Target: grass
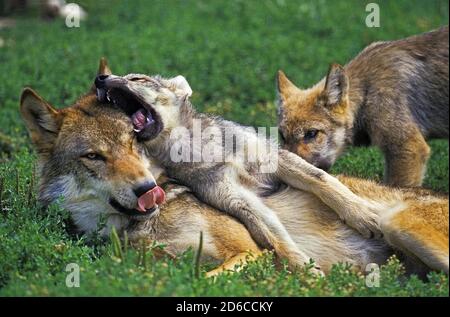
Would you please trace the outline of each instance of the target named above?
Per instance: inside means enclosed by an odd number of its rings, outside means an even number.
[[[139,250],[126,249],[121,252],[111,242],[68,236],[65,226],[68,214],[55,205],[47,211],[41,210],[35,199],[35,158],[18,112],[18,97],[23,86],[31,86],[53,104],[60,107],[69,105],[90,86],[100,57],[107,56],[114,72],[119,74],[132,72],[157,73],[167,76],[182,74],[186,76],[194,90],[194,102],[200,110],[213,112],[245,124],[260,126],[272,126],[276,124],[274,100],[274,74],[281,68],[300,86],[311,85],[323,76],[331,62],[344,63],[372,41],[398,38],[428,30],[448,23],[448,1],[377,1],[381,9],[381,28],[367,28],[364,23],[366,1],[240,1],[136,1],[132,5],[118,1],[79,1],[89,13],[89,20],[81,22],[81,28],[68,29],[61,20],[46,22],[37,18],[33,10],[12,16],[16,21],[16,27],[0,29],[0,167],[0,295],[125,295],[248,296],[448,296],[448,277],[433,272],[426,281],[402,275],[402,265],[393,258],[381,271],[380,288],[367,288],[363,275],[352,273],[345,264],[337,264],[332,273],[323,279],[317,279],[304,272],[289,275],[286,270],[275,270],[269,256],[237,274],[219,277],[215,282],[196,275],[195,256],[190,250],[175,260],[170,259],[156,260],[150,251],[144,261]],[[373,148],[359,148],[348,151],[333,168],[333,173],[341,173],[379,180],[383,172],[383,162],[379,151]],[[424,186],[442,192],[448,192],[448,141],[431,141],[433,153]],[[66,264],[77,263],[81,270],[80,288],[66,288]],[[201,273],[212,266],[200,266]]]

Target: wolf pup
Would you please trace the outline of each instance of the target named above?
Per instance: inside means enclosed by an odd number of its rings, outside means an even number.
[[[265,248],[272,249],[281,257],[288,259],[291,266],[301,266],[310,261],[310,257],[298,248],[273,210],[264,204],[260,198],[274,190],[282,183],[314,194],[332,209],[351,226],[366,236],[380,234],[377,215],[381,209],[390,208],[386,205],[375,203],[357,196],[335,178],[310,164],[291,152],[279,149],[277,145],[267,139],[258,135],[255,130],[209,115],[196,112],[188,100],[192,90],[184,77],[180,76],[170,79],[137,74],[130,74],[123,77],[112,75],[104,75],[96,77],[96,84],[100,101],[107,100],[122,108],[132,119],[139,140],[144,141],[149,154],[167,171],[168,176],[191,188],[199,199],[237,218],[245,225],[256,242]],[[179,152],[179,138],[173,137],[174,132],[187,130],[187,138],[183,140],[183,145],[194,143],[192,139],[196,129],[214,131],[218,132],[219,138],[201,138],[199,146],[192,145],[187,160],[173,160],[174,151]],[[226,159],[217,161],[195,160],[196,151],[208,148],[209,153],[222,153]],[[240,159],[249,155],[249,148],[252,144],[262,148],[266,147],[272,149],[262,155],[257,152],[253,162]],[[231,146],[226,146],[227,142],[223,137],[229,133],[247,142],[236,142]],[[259,166],[267,164],[272,168],[271,172],[260,172]],[[200,122],[200,126],[196,127],[196,122]]]
[[[448,26],[431,32],[396,41],[372,43],[344,67],[336,64],[332,65],[326,77],[310,89],[299,89],[279,70],[278,77],[279,128],[287,148],[322,169],[327,170],[343,152],[346,145],[377,145],[385,155],[385,182],[390,185],[403,186],[421,186],[424,175],[427,161],[430,155],[430,149],[425,140],[432,138],[448,138],[449,125],[449,36]]]

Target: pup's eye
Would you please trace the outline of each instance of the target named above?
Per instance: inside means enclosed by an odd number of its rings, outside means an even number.
[[[104,161],[106,160],[104,156],[101,155],[96,153],[90,152],[91,153],[87,153],[83,155],[82,156],[82,157],[90,160],[99,160]]]
[[[305,141],[310,141],[316,138],[317,135],[319,131],[315,129],[311,129],[313,130],[309,130],[305,133],[304,138]]]
[[[130,81],[141,82],[143,83],[148,81],[147,79],[140,77],[134,77],[130,79]]]

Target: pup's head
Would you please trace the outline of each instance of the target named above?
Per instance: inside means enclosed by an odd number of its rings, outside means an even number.
[[[344,69],[338,65],[332,65],[326,78],[310,89],[303,90],[295,86],[282,71],[279,71],[277,80],[279,129],[287,149],[297,154],[318,167],[327,170],[332,166],[337,158],[344,150],[347,140],[347,132],[352,123],[353,118],[349,108],[349,100],[348,96],[349,82]]]
[[[169,79],[165,79],[158,76],[150,76],[139,74],[129,74],[123,77],[112,75],[101,75],[96,78],[95,83],[97,90],[97,96],[100,101],[110,102],[116,105],[126,112],[131,118],[137,135],[139,140],[150,140],[157,137],[164,129],[170,129],[179,126],[180,108],[193,93],[187,81],[183,76],[179,76]]]
[[[135,136],[130,118],[118,108],[107,104],[102,104],[97,100],[94,90],[83,97],[73,105],[58,111],[31,89],[25,88],[22,94],[20,104],[20,111],[30,134],[34,146],[38,153],[40,178],[39,198],[42,203],[49,204],[62,196],[64,207],[70,211],[75,223],[82,232],[95,231],[100,214],[106,216],[108,225],[119,227],[127,224],[130,219],[147,219],[155,215],[164,199],[164,191],[156,185],[154,176],[150,171],[151,165]],[[103,60],[99,72],[103,74],[111,73]]]

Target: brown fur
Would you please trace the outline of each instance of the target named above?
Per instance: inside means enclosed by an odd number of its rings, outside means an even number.
[[[278,78],[278,86],[280,110],[279,115],[279,127],[289,149],[319,167],[327,170],[343,152],[346,145],[376,145],[383,151],[386,160],[385,175],[386,183],[399,186],[421,186],[427,161],[430,155],[430,149],[425,140],[431,138],[448,138],[449,121],[448,90],[449,83],[448,62],[448,26],[438,30],[396,41],[374,43],[366,48],[344,67],[335,64],[331,66],[328,76],[310,89],[303,90],[298,88],[280,71]]]

